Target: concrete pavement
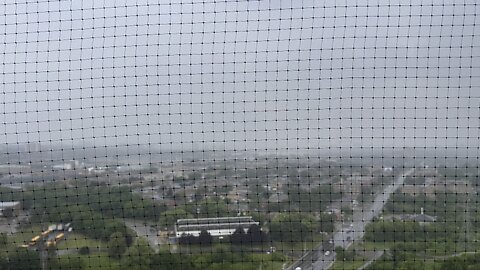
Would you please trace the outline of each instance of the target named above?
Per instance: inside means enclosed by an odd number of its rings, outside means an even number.
[[[158,235],[158,232],[156,228],[150,225],[144,221],[128,219],[124,219],[125,224],[131,229],[136,232],[137,236],[146,238],[152,248],[156,251],[158,251],[160,243]]]
[[[405,178],[414,172],[414,169],[410,169],[397,178],[394,182],[386,187],[383,192],[377,195],[371,204],[355,211],[352,219],[353,221],[350,225],[342,226],[342,228],[335,233],[332,238],[334,247],[341,247],[346,249],[356,241],[362,240],[365,234],[365,228],[367,224],[380,215],[385,205],[388,201],[391,195],[403,185]],[[332,248],[328,254],[323,244],[318,247],[318,248],[308,253],[298,260],[287,269],[295,269],[299,267],[303,270],[316,270],[329,269],[334,263],[336,255]]]

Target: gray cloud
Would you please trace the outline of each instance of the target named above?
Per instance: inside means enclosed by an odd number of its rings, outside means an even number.
[[[98,145],[153,144],[164,148],[221,145],[229,149],[298,149],[361,146],[478,146],[480,83],[480,35],[477,21],[478,7],[474,1],[443,1],[439,3],[418,3],[386,4],[382,1],[195,1],[18,1],[10,0],[0,6],[0,89],[0,142],[86,142]]]

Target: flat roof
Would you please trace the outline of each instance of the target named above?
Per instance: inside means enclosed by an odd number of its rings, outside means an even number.
[[[0,202],[0,208],[4,208],[13,207],[20,205],[20,202],[16,201],[12,202]]]
[[[205,224],[197,225],[199,224],[191,225],[181,225],[177,226],[177,231],[189,231],[200,230],[198,231],[205,230],[211,230],[232,229],[236,229],[240,227],[245,228],[243,229],[248,229],[250,226],[255,224],[257,225],[260,223],[253,221],[248,222],[228,223],[219,223]]]
[[[185,226],[192,225],[210,225],[227,224],[234,223],[232,224],[245,223],[254,222],[253,218],[250,216],[243,216],[239,217],[230,217],[208,218],[186,219],[178,219],[176,223],[178,226],[187,225]]]

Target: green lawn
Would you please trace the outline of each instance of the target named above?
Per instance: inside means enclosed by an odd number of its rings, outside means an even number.
[[[426,249],[418,251],[416,255],[421,256],[428,258],[443,256],[447,256],[464,251],[465,246],[463,243],[457,244],[453,243],[437,242],[429,242]],[[419,243],[415,242],[364,242],[357,245],[356,248],[357,249],[369,251],[381,250],[385,250],[390,249],[396,244],[402,243],[407,245],[414,246]],[[472,245],[467,251],[475,251],[479,249]],[[420,242],[421,244],[425,244],[424,242]]]
[[[274,254],[264,254],[258,253],[256,254],[252,254],[253,262],[257,264],[258,265],[262,264],[262,269],[265,270],[273,270],[282,269],[283,261],[279,261],[277,256],[276,258]]]
[[[105,248],[107,244],[101,241],[90,238],[87,237],[81,234],[75,233],[69,233],[66,238],[58,243],[57,248],[58,250],[73,249],[78,249],[85,246],[89,247],[91,251],[92,251],[96,250],[94,249]]]
[[[26,228],[16,233],[11,236],[9,236],[9,240],[11,244],[15,246],[19,246],[27,243],[34,237],[41,234],[42,231],[40,226],[35,226],[27,228]]]
[[[336,270],[355,270],[362,266],[365,262],[363,258],[357,258],[353,261],[336,261],[331,269]]]
[[[274,243],[274,245],[277,249],[277,251],[284,252],[289,252],[293,251],[302,252],[302,254],[304,250],[311,250],[318,246],[323,240],[324,236],[320,234],[316,234],[312,240],[303,242],[300,241],[296,242],[278,242]]]
[[[92,250],[100,248],[105,248],[106,244],[100,241],[94,239],[88,238],[80,234],[76,233],[69,233],[65,239],[60,241],[57,246],[57,249],[61,250],[66,249],[77,249],[82,247],[87,246]],[[34,237],[41,234],[42,230],[41,230],[40,226],[34,226],[19,232],[9,237],[10,243],[14,246],[19,246],[27,243]]]
[[[255,270],[259,269],[266,270],[277,270],[282,269],[282,263],[274,262],[276,263],[263,263],[261,268],[259,264],[250,262],[242,262],[240,263],[233,263],[223,264],[225,263],[217,264],[213,264],[209,266],[209,270]]]
[[[386,250],[392,248],[390,247],[394,245],[394,243],[384,242],[363,242],[358,245],[357,249],[361,250],[370,251]]]
[[[443,261],[426,261],[416,258],[418,259],[412,260],[412,259],[407,261],[401,262],[398,267],[400,267],[397,269],[420,269],[420,268],[424,270],[440,270]],[[377,268],[375,269],[392,269],[394,268],[393,263],[392,261],[387,261],[377,260],[372,266]],[[451,269],[454,270],[456,269]]]
[[[177,247],[178,253],[187,254],[189,255],[194,254],[199,254],[212,253],[216,251],[221,249],[229,251],[235,248],[228,243],[221,243],[215,242],[217,243],[214,243],[210,246],[206,245],[204,246],[195,244],[189,245],[177,245]]]
[[[433,261],[425,261],[425,270],[440,270],[441,268],[441,264],[444,262],[442,261],[435,262]]]
[[[284,262],[277,259],[281,259],[277,255],[256,253],[257,254],[252,254],[249,258],[244,261],[240,262],[229,262],[227,261],[223,263],[214,263],[208,266],[210,270],[235,270],[239,269],[248,270],[255,270],[259,269],[266,270],[277,270],[282,269]]]
[[[111,269],[113,270],[118,269],[119,265],[120,265],[118,261],[110,258],[108,256],[106,253],[97,253],[93,254],[81,256],[80,257],[84,260],[85,264],[85,269]]]

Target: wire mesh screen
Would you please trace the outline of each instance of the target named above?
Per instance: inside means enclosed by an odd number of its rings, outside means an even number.
[[[240,269],[244,270],[369,269],[479,269],[480,214],[478,197],[480,118],[480,51],[479,6],[475,0],[414,1],[346,0],[176,0],[172,1],[122,0],[3,0],[0,9],[0,269]]]

